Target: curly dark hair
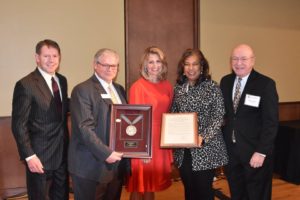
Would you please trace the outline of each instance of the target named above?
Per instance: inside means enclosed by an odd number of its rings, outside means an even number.
[[[210,80],[211,78],[210,74],[209,73],[209,66],[208,62],[201,51],[198,49],[186,49],[182,55],[181,59],[179,61],[177,68],[177,78],[176,80],[177,84],[181,85],[185,83],[187,81],[187,77],[184,74],[184,68],[186,59],[191,56],[195,55],[198,59],[199,60],[201,73],[197,81],[196,80],[196,85],[206,80]]]

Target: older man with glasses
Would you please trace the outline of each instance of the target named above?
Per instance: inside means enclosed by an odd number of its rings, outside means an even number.
[[[112,81],[117,77],[119,62],[119,57],[117,53],[110,49],[100,49],[95,55],[93,65],[94,69],[94,73],[91,78],[79,84],[73,89],[71,97],[71,107],[72,133],[69,149],[69,171],[71,175],[73,183],[74,195],[76,200],[115,200],[120,199],[122,182],[120,175],[120,168],[127,164],[127,160],[122,159],[123,154],[115,151],[109,148],[110,117],[110,104],[121,104],[126,103],[126,96],[124,88],[120,85]]]
[[[255,62],[255,57],[252,49],[249,45],[241,44],[233,49],[231,57],[231,65],[233,72],[222,78],[220,87],[223,93],[225,104],[225,117],[224,136],[226,145],[228,150],[229,162],[225,169],[229,184],[232,200],[271,200],[272,178],[273,148],[278,126],[278,98],[275,83],[272,79],[259,73],[253,69]]]

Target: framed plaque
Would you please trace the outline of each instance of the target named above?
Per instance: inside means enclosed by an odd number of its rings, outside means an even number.
[[[198,129],[197,114],[195,113],[164,113],[162,117],[161,140],[160,147],[174,148],[197,147],[199,147],[198,142]]]
[[[151,137],[152,117],[152,109],[151,105],[140,105],[120,104],[112,105],[111,116],[111,121],[110,138],[110,142],[109,147],[115,151],[124,153],[123,157],[134,158],[150,158],[152,153]]]

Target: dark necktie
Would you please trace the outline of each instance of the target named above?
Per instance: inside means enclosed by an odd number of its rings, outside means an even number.
[[[60,94],[58,85],[54,78],[52,76],[52,88],[53,94],[57,109],[57,110],[60,114],[62,111],[62,104]]]

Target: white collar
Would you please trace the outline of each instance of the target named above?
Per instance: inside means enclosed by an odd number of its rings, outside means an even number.
[[[114,84],[111,83],[113,82],[109,83],[108,83],[100,77],[95,73],[96,78],[97,78],[100,83],[105,89],[105,91],[107,87]]]

